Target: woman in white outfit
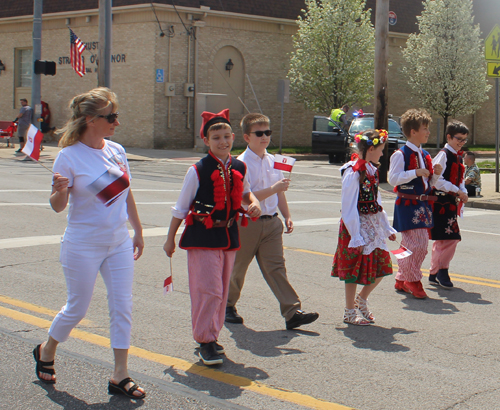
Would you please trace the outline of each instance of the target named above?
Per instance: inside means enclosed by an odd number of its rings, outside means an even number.
[[[56,212],[62,212],[69,202],[68,223],[61,245],[61,261],[66,281],[68,294],[66,304],[55,317],[50,328],[48,341],[37,346],[33,352],[36,362],[36,375],[42,382],[55,383],[54,358],[58,344],[67,340],[72,329],[85,317],[92,295],[99,270],[106,285],[110,319],[110,335],[115,361],[114,372],[109,382],[108,391],[112,394],[124,394],[132,398],[143,399],[146,393],[128,376],[127,361],[130,343],[134,262],[141,256],[144,246],[141,224],[130,185],[130,171],[123,146],[104,138],[113,135],[115,127],[119,126],[116,95],[108,89],[101,87],[75,97],[70,104],[72,116],[63,129],[60,144],[62,148],[55,161],[52,190],[49,203]],[[127,219],[136,233],[131,240],[127,226]]]

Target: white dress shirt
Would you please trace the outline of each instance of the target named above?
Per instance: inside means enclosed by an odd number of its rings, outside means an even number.
[[[257,192],[270,187],[284,178],[283,174],[281,170],[274,169],[274,157],[266,152],[262,159],[249,148],[247,148],[238,158],[239,160],[244,162],[247,166],[247,172],[248,180],[251,192]],[[277,212],[278,204],[278,194],[274,194],[260,201],[262,215],[273,215]]]
[[[440,164],[443,168],[443,172],[439,177],[434,183],[435,188],[441,191],[448,192],[458,193],[459,189],[460,190],[465,193],[467,193],[465,186],[465,177],[461,182],[459,187],[458,187],[449,181],[445,180],[443,176],[446,168],[447,157],[445,151],[440,151],[433,160],[433,165]],[[447,143],[444,148],[449,149],[452,153],[457,154],[457,151],[453,148]]]
[[[188,170],[184,179],[183,185],[181,189],[181,192],[175,205],[171,208],[172,216],[181,219],[185,219],[188,214],[199,187],[199,181],[197,171],[193,164]],[[249,172],[247,172],[243,180],[243,194],[250,192],[250,187],[247,176]],[[225,165],[226,171],[230,163],[230,158],[229,156],[224,165]]]
[[[409,170],[405,171],[404,156],[403,152],[396,150],[390,158],[390,165],[388,178],[389,182],[392,186],[397,186],[405,184],[416,178],[417,179],[416,170]],[[418,161],[417,168],[426,168],[426,164],[422,154],[422,149],[409,141],[405,143],[410,149],[417,153],[418,157]],[[428,178],[422,178],[424,185],[426,191],[429,187]],[[431,186],[434,185],[434,181],[438,179],[434,174],[430,181]]]

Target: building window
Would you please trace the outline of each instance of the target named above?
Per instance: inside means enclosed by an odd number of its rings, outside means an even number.
[[[31,87],[32,83],[32,70],[33,66],[32,55],[32,49],[16,49],[16,87]]]

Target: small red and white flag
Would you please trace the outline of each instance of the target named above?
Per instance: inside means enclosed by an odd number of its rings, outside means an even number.
[[[40,148],[43,138],[43,134],[32,124],[31,124],[27,134],[26,142],[24,148],[23,146],[22,152],[27,155],[33,159],[37,161],[39,160],[40,152]]]
[[[399,249],[390,251],[393,255],[394,254],[397,259],[402,259],[410,256],[411,254],[412,256],[412,252],[403,246],[401,245]]]
[[[168,294],[173,292],[173,285],[172,276],[168,276],[164,281],[164,285],[163,287],[164,291],[164,295]]]
[[[128,174],[115,167],[112,167],[107,170],[96,180],[86,187],[91,191],[92,191],[105,206],[109,206],[117,200],[130,185]]]
[[[290,172],[292,171],[292,168],[296,160],[295,158],[285,156],[277,154],[275,154],[274,167],[274,169]]]

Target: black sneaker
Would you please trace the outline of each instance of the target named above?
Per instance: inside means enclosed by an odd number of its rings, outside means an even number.
[[[20,153],[22,149],[20,148],[14,152],[19,153]]]
[[[217,341],[213,342],[215,343],[215,348],[217,352],[220,356],[220,354],[225,354],[225,350],[223,346],[218,343]]]
[[[453,284],[450,279],[448,271],[448,269],[441,269],[436,273],[436,278],[440,285],[445,288],[453,288]]]
[[[302,325],[309,324],[317,320],[319,316],[319,314],[315,312],[313,313],[305,313],[305,312],[301,310],[297,310],[293,317],[290,320],[286,321],[286,329],[289,330],[296,328]]]
[[[217,351],[216,346],[216,342],[211,342],[209,343],[201,343],[200,346],[199,356],[202,361],[205,365],[210,366],[224,363],[222,358]]]
[[[430,285],[439,286],[439,283],[436,278],[437,274],[429,274],[428,280]]]
[[[236,308],[233,306],[229,307],[229,305],[226,309],[225,318],[225,322],[232,323],[241,324],[243,323],[243,319],[237,312]]]

